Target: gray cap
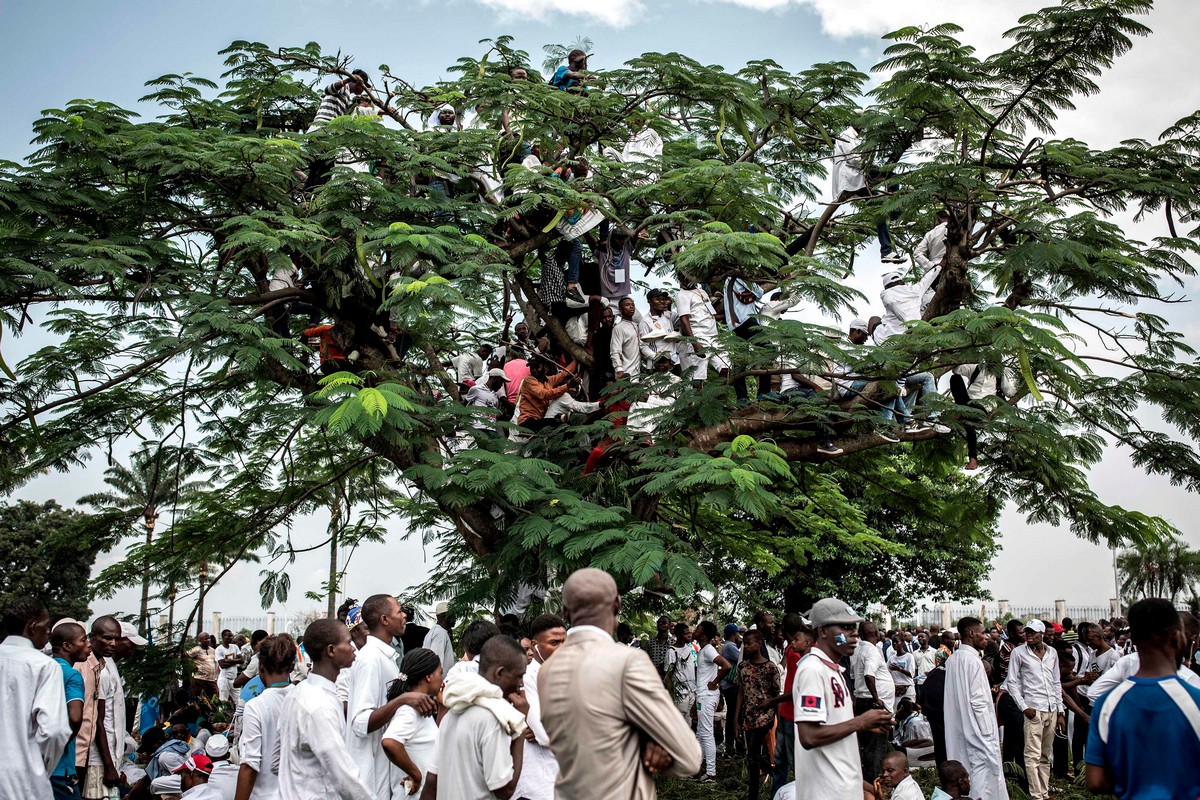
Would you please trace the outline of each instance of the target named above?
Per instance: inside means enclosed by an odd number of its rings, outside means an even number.
[[[826,598],[817,602],[806,615],[814,628],[830,625],[851,625],[864,621],[847,603],[835,598]]]
[[[856,318],[849,323],[849,331],[858,330],[869,333],[869,323],[865,320],[861,318]]]

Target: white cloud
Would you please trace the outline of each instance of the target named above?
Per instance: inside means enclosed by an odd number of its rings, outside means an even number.
[[[616,28],[623,28],[641,19],[644,6],[641,0],[590,0],[586,3],[577,5],[566,5],[548,0],[478,0],[481,4],[498,12],[502,20],[519,19],[544,19],[556,15],[580,16],[601,24]]]

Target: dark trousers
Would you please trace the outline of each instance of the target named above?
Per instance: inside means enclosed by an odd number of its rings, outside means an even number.
[[[309,162],[305,185],[305,190],[311,190],[327,183],[331,176],[335,163],[334,158],[316,158]]]
[[[898,219],[899,213],[894,211],[887,215],[876,218],[876,226],[877,236],[880,246],[881,258],[890,255],[894,248],[888,221]],[[868,198],[874,195],[868,186],[854,192],[844,191],[838,201],[844,202],[851,198],[860,197]],[[807,239],[804,246],[807,247]]]
[[[1089,722],[1085,720],[1079,715],[1075,713],[1073,722],[1071,745],[1072,763],[1078,766],[1083,763],[1086,743],[1089,731]],[[1085,710],[1090,710],[1089,706],[1085,706]]]
[[[1002,752],[1002,759],[1005,765],[1014,762],[1022,768],[1013,776],[1019,783],[1024,791],[1028,791],[1024,770],[1024,737],[1025,717],[1010,696],[1006,692],[1000,699],[998,705],[998,715],[1000,723],[1004,728]]]
[[[723,740],[726,756],[731,756],[736,752],[745,752],[745,745],[734,732],[735,727],[733,723],[739,689],[736,685],[726,689],[721,689],[725,701],[726,713],[726,723],[724,727],[724,733]]]
[[[759,332],[763,330],[762,326],[752,320],[744,322],[732,331],[740,338],[749,342]],[[771,375],[759,375],[757,377],[758,395],[769,394],[771,387]],[[740,379],[734,382],[734,387],[737,398],[743,400],[749,398],[744,379]],[[733,369],[735,373],[745,370],[746,365],[734,365]]]
[[[777,714],[776,743],[774,757],[775,763],[772,775],[771,795],[772,799],[781,786],[785,785],[788,781],[790,773],[794,770],[795,728],[795,723]]]
[[[965,379],[962,375],[952,374],[950,380],[950,388],[953,398],[958,405],[968,406],[975,408],[980,408],[970,401]],[[976,425],[971,421],[964,421],[964,434],[968,448],[968,455],[971,460],[977,460],[978,454]]]
[[[769,768],[769,758],[766,749],[766,739],[771,730],[770,726],[760,728],[748,729],[744,731],[747,749],[747,770],[749,789],[748,800],[758,800],[762,783],[762,776]]]
[[[74,774],[68,776],[55,775],[50,777],[50,781],[54,800],[81,800],[82,797],[81,788],[82,781]]]
[[[1069,779],[1069,767],[1071,762],[1070,745],[1065,731],[1059,734],[1056,730],[1052,754],[1052,775],[1061,779]]]
[[[888,745],[887,735],[883,733],[865,732],[857,733],[863,774],[863,779],[871,784],[879,774],[882,758],[886,754]],[[875,707],[872,698],[855,698],[854,705],[855,716],[860,716]]]

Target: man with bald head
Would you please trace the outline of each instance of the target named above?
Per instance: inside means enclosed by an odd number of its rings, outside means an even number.
[[[621,646],[612,639],[621,605],[615,580],[603,571],[589,568],[572,573],[563,588],[564,614],[570,625],[565,642],[541,667],[538,678],[542,722],[559,765],[557,800],[589,800],[593,798],[656,798],[654,775],[659,772],[682,777],[695,774],[701,766],[700,746],[686,722],[680,717],[653,664],[643,650]]]

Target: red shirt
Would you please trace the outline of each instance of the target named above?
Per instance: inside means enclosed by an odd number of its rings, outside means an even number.
[[[784,687],[784,692],[788,698],[779,704],[779,713],[785,720],[794,721],[794,708],[792,698],[792,689],[797,669],[801,656],[794,651],[789,644],[785,650],[785,659],[786,665]]]

